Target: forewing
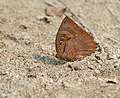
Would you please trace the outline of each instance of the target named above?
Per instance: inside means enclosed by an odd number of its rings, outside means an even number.
[[[56,40],[55,45],[56,43],[56,49],[58,57],[62,58],[63,59],[70,60],[74,60],[79,59],[79,60],[86,56],[90,55],[91,53],[95,52],[95,50],[97,46],[92,37],[84,30],[76,24],[73,20],[66,16],[62,22],[60,27],[59,28],[58,32],[56,36]]]

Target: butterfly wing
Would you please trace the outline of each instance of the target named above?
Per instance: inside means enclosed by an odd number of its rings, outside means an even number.
[[[72,60],[72,61],[76,60],[80,60],[86,56],[90,55],[90,54],[95,52],[97,46],[95,42],[93,40],[91,36],[84,30],[76,24],[73,20],[66,16],[62,22],[60,27],[59,28],[58,32],[56,36],[56,40],[55,42],[57,54],[57,57],[65,60]]]

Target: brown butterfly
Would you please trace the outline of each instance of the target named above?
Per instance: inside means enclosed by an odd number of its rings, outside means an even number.
[[[93,39],[85,30],[84,30],[80,27],[71,19],[67,16],[66,16],[62,22],[60,27],[59,28],[58,32],[56,36],[56,40],[55,42],[57,55],[56,55],[57,57],[67,61],[70,60],[70,61],[81,60],[85,57],[90,55],[90,54],[94,53],[97,47],[96,41],[95,43]]]

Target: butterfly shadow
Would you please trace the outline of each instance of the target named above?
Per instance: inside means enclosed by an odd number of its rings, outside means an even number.
[[[66,63],[66,61],[57,59],[53,57],[51,57],[47,55],[41,55],[43,54],[39,55],[34,54],[33,56],[35,60],[40,61],[45,64],[56,65],[62,65]]]

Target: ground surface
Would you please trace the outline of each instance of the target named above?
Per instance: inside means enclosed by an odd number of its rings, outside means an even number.
[[[60,0],[62,1],[56,0],[0,0],[0,98],[120,98],[120,1],[118,0]],[[57,8],[63,8],[67,7],[68,11],[65,12],[67,15],[72,16],[72,14],[76,15],[83,25],[84,24],[95,36],[96,41],[100,44],[102,49],[101,52],[95,51],[97,52],[91,55],[92,56],[87,57],[81,61],[68,62],[64,63],[55,58],[56,51],[55,50],[55,39],[57,31],[61,22],[64,17],[64,15],[60,17],[56,16],[52,17],[45,14],[45,9],[49,6],[47,6],[46,2],[53,5]],[[47,19],[42,18],[46,17]]]

